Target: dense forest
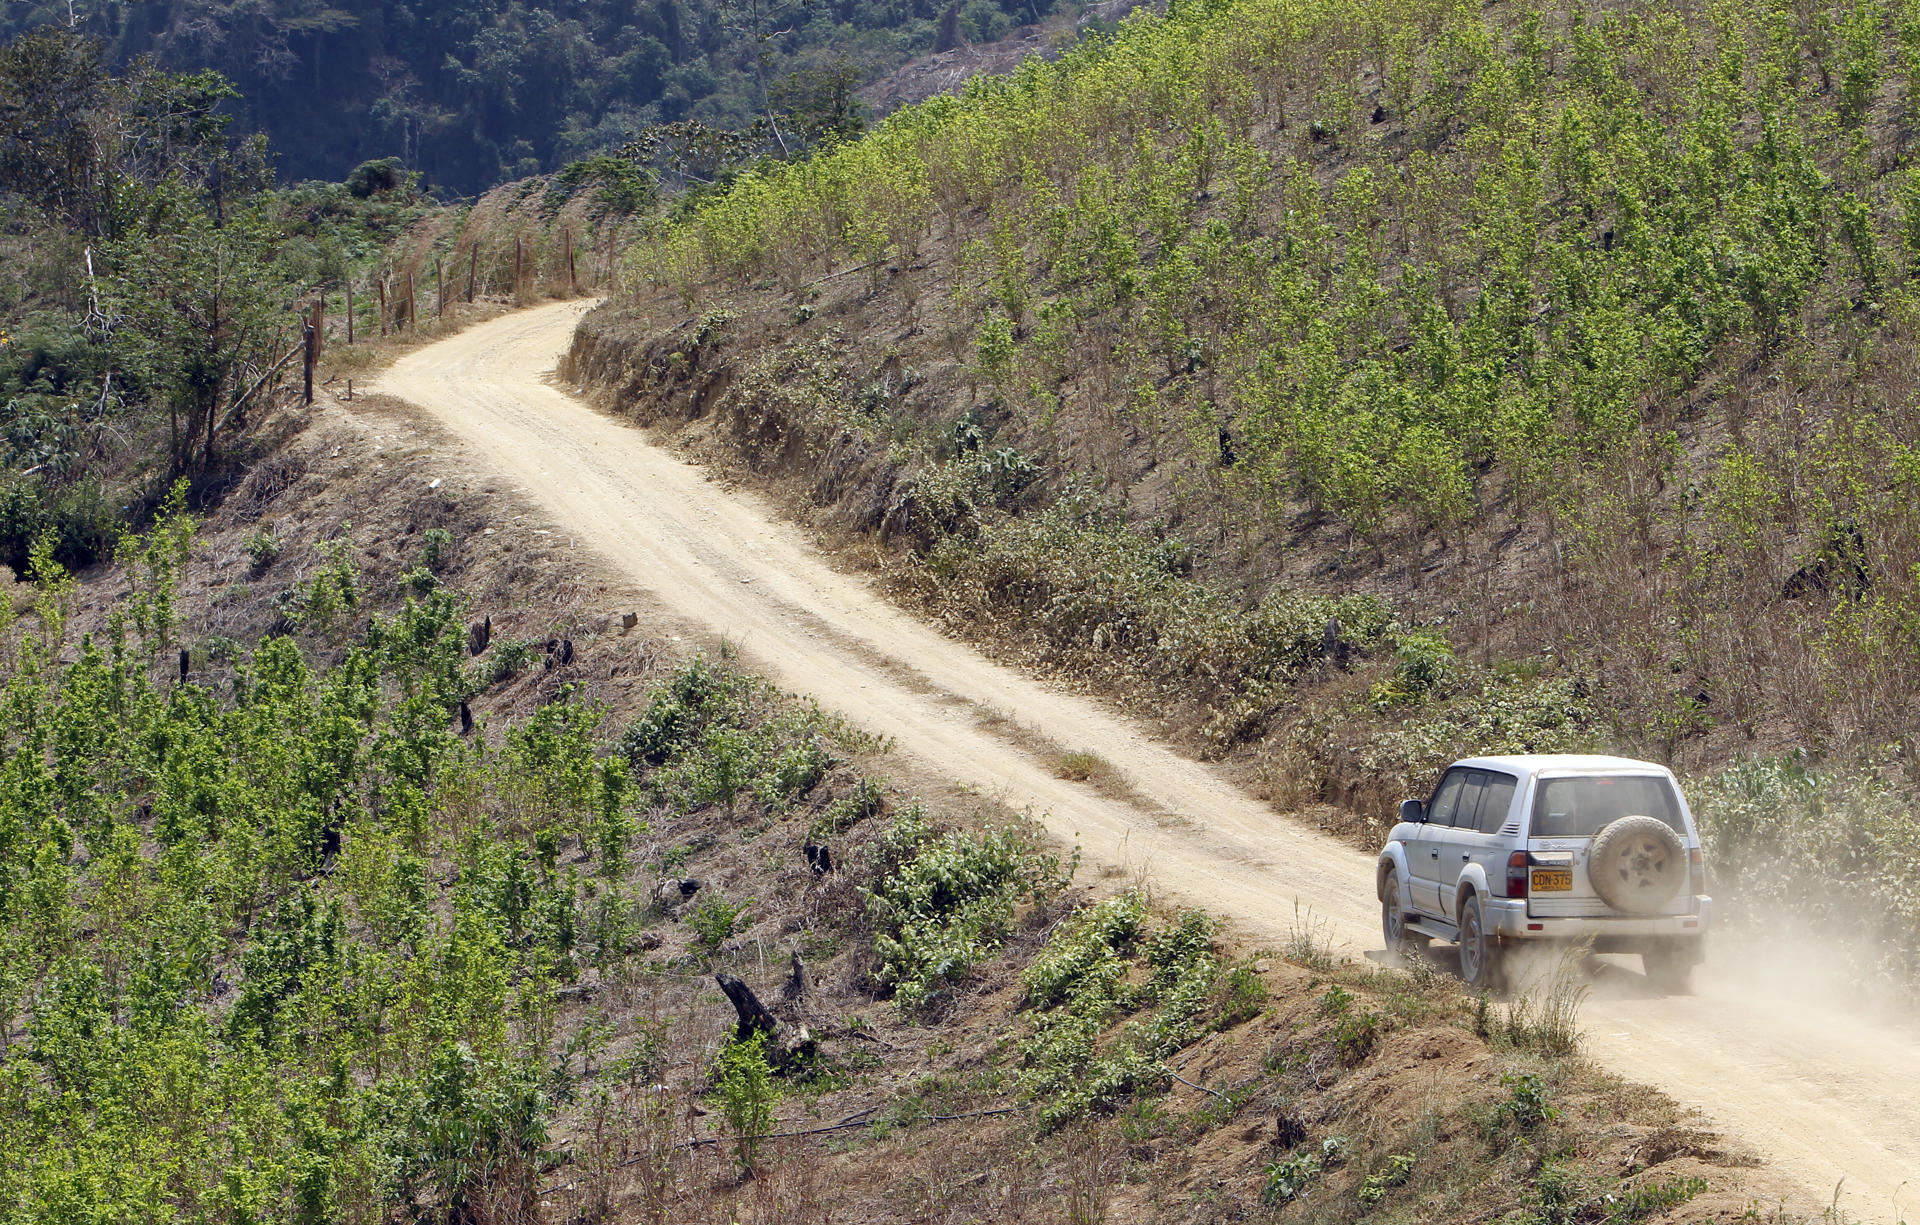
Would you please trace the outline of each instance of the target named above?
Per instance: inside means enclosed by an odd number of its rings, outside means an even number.
[[[862,80],[958,38],[996,38],[1018,23],[1040,22],[1053,9],[1034,0],[722,0],[563,0],[549,4],[469,0],[454,4],[287,1],[242,5],[186,0],[136,4],[82,0],[74,5],[10,2],[0,7],[0,40],[43,25],[71,26],[104,42],[111,64],[123,68],[144,57],[166,71],[218,71],[240,90],[231,105],[241,131],[271,136],[284,179],[339,179],[364,160],[397,155],[431,187],[470,196],[509,178],[555,171],[569,161],[618,150],[657,125],[690,121],[736,131],[769,118],[783,80],[811,70]]]
[[[643,416],[721,407],[746,463],[776,474],[820,456],[806,494],[908,556],[906,594],[991,648],[1134,698],[1161,718],[1177,694],[1198,748],[1238,758],[1286,800],[1335,802],[1378,815],[1461,752],[1612,746],[1693,770],[1721,833],[1720,880],[1819,918],[1829,891],[1871,898],[1867,957],[1912,967],[1920,957],[1920,852],[1903,795],[1916,781],[1911,733],[1920,660],[1913,345],[1920,261],[1920,10],[1899,2],[1499,6],[1227,0],[1134,19],[1117,35],[892,115],[856,144],[753,175],[660,230],[634,258],[631,302],[588,323],[575,362]],[[1395,620],[1341,615],[1331,647],[1303,631],[1300,598],[1355,593],[1384,598]],[[1330,652],[1364,677],[1297,688]],[[1832,925],[1837,939],[1861,932],[1858,912]]]

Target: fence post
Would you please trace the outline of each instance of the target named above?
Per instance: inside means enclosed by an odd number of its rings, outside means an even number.
[[[578,294],[578,285],[575,267],[573,236],[570,227],[563,229],[566,267],[569,279],[569,289],[571,294]]]
[[[319,296],[312,303],[308,317],[303,323],[303,403],[310,406],[314,401],[314,372],[322,350],[322,330],[324,326],[324,296]],[[209,434],[209,448],[211,448],[211,424]]]
[[[444,289],[443,266],[441,258],[436,256],[435,266],[436,276],[436,318],[445,319],[445,294]]]
[[[385,278],[381,277],[375,281],[378,296],[379,314],[380,323],[379,330],[382,337],[386,336],[388,332],[388,298]]]
[[[512,295],[513,305],[519,306],[521,302],[523,275],[523,240],[516,235],[515,242],[514,273]]]
[[[477,256],[478,244],[477,239],[470,245],[470,261],[466,292],[466,300],[468,304],[472,304],[474,300],[477,269]]]
[[[416,322],[415,293],[415,280],[413,272],[409,270],[406,275],[406,326],[409,333],[414,330]]]
[[[350,277],[345,286],[346,306],[346,344],[350,346],[354,344],[355,332],[355,316],[353,291]]]

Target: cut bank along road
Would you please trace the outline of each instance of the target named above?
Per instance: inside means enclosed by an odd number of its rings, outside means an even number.
[[[507,315],[402,357],[374,389],[414,404],[460,440],[477,466],[519,484],[559,525],[676,615],[728,638],[759,672],[786,688],[815,696],[942,776],[1036,815],[1098,867],[1149,871],[1157,890],[1225,914],[1255,937],[1279,943],[1308,912],[1337,952],[1355,956],[1380,945],[1371,856],[1279,815],[1103,707],[996,664],[885,601],[865,580],[835,570],[799,531],[753,494],[728,489],[550,381],[585,305],[565,302]],[[1651,998],[1637,973],[1608,966],[1582,1019],[1592,1054],[1623,1075],[1702,1109],[1824,1202],[1843,1178],[1842,1204],[1866,1220],[1891,1220],[1894,1195],[1910,1176],[1920,1187],[1920,1042],[1912,1030],[1851,1017],[1791,987],[1764,994],[1711,972],[1693,997]],[[1096,752],[1125,777],[1127,799],[1061,779],[1004,721],[1037,731],[1061,748]]]

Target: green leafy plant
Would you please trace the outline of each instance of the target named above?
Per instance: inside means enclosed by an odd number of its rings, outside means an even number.
[[[1016,829],[932,833],[919,809],[909,809],[897,818],[885,842],[891,865],[867,895],[867,911],[876,928],[875,944],[880,982],[892,988],[897,1006],[910,1014],[925,1010],[942,987],[965,980],[973,967],[997,950],[1011,928],[1020,903],[1038,904],[1058,892],[1067,883],[1056,857],[1041,851]]]
[[[1365,1177],[1357,1194],[1360,1203],[1369,1206],[1378,1204],[1390,1189],[1403,1185],[1409,1180],[1416,1165],[1416,1155],[1410,1153],[1390,1155],[1382,1169]]]
[[[721,1048],[715,1059],[712,1076],[714,1085],[713,1096],[732,1135],[735,1161],[744,1173],[751,1174],[755,1169],[766,1134],[772,1131],[777,1093],[766,1055],[767,1034],[756,1032],[751,1038],[734,1038]]]
[[[277,530],[271,526],[263,526],[247,535],[243,542],[243,546],[248,556],[252,572],[256,575],[264,573],[282,555],[284,543]]]
[[[751,899],[735,904],[717,897],[707,897],[687,917],[688,926],[692,929],[697,945],[710,955],[742,928],[751,904]]]
[[[1496,1125],[1507,1124],[1522,1132],[1529,1132],[1558,1117],[1559,1109],[1551,1105],[1546,1087],[1535,1073],[1502,1072],[1501,1085],[1509,1090],[1509,1096],[1494,1107],[1493,1118]]]
[[[1266,1180],[1262,1193],[1266,1203],[1283,1205],[1304,1197],[1326,1171],[1337,1167],[1344,1162],[1347,1142],[1341,1135],[1325,1138],[1317,1150],[1298,1153],[1271,1164],[1266,1168]]]

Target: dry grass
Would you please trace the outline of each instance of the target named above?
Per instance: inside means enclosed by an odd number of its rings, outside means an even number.
[[[1096,782],[1108,780],[1114,775],[1114,768],[1106,759],[1090,751],[1069,751],[1060,754],[1055,760],[1053,771],[1056,776],[1070,781],[1083,782]]]
[[[1576,1054],[1582,1042],[1578,1016],[1591,990],[1584,962],[1590,949],[1585,945],[1575,945],[1558,951],[1551,961],[1533,964],[1521,963],[1509,968],[1513,978],[1511,994],[1498,1019],[1480,1021],[1486,1034],[1499,1045],[1552,1057]]]

